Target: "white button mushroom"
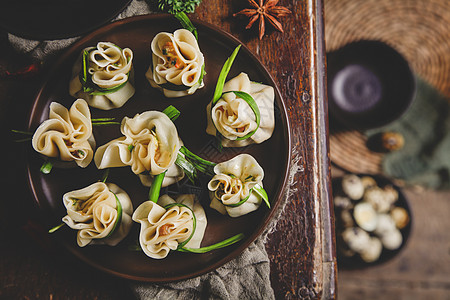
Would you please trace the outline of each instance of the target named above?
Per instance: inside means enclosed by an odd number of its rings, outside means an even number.
[[[386,196],[384,190],[377,186],[376,187],[372,187],[366,190],[364,194],[363,201],[370,203],[377,212],[382,213],[388,212],[391,206],[392,202]]]
[[[359,252],[366,248],[368,243],[369,243],[370,237],[368,233],[360,228],[356,227],[346,228],[342,233],[342,237],[344,241],[348,246],[350,249],[356,252]]]
[[[363,249],[360,253],[361,258],[366,262],[370,263],[375,261],[378,260],[381,254],[383,247],[381,242],[379,238],[375,237],[371,237],[368,244],[367,243],[367,247]]]
[[[390,215],[392,219],[393,219],[395,223],[397,228],[402,229],[408,224],[410,219],[409,216],[408,212],[404,208],[400,207],[395,207],[390,211]]]
[[[397,229],[395,229],[395,230],[387,232],[381,236],[381,239],[382,243],[386,249],[393,250],[398,249],[401,245],[403,240],[401,232]]]
[[[377,214],[370,203],[365,202],[361,202],[356,205],[355,205],[353,213],[354,218],[359,227],[369,232],[371,232],[375,230],[377,226]]]
[[[357,200],[361,199],[364,193],[364,186],[361,181],[361,180],[357,175],[351,174],[346,174],[342,179],[342,187],[343,191],[349,198],[353,200]]]
[[[377,225],[375,230],[373,232],[379,236],[381,236],[396,229],[396,226],[394,221],[389,214],[379,214],[377,218]]]

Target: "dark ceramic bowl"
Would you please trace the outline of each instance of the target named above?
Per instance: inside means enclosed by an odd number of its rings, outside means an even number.
[[[330,115],[331,119],[354,129],[366,129],[379,127],[387,124],[399,118],[409,107],[415,94],[415,78],[406,60],[395,50],[383,42],[365,40],[352,43],[327,54],[328,80],[328,94]]]
[[[405,209],[409,216],[409,221],[406,226],[400,229],[402,237],[402,242],[399,248],[392,250],[386,249],[384,246],[379,258],[375,261],[371,262],[366,262],[356,253],[352,256],[346,255],[345,253],[347,248],[345,242],[341,239],[341,234],[345,228],[343,220],[340,217],[340,213],[343,208],[334,207],[335,217],[336,238],[338,267],[342,269],[361,269],[385,263],[389,261],[399,254],[406,246],[412,229],[413,216],[407,199],[400,188],[387,178],[379,175],[355,174],[360,177],[367,176],[373,177],[379,187],[392,186],[398,193],[398,199],[394,204],[395,207],[400,207]],[[332,179],[332,183],[333,193],[334,197],[346,195],[342,190],[342,177]],[[372,236],[376,236],[373,232],[368,234]],[[352,201],[354,205],[358,201]]]

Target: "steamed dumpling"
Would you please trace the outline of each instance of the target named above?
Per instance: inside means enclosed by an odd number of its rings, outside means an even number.
[[[208,188],[210,192],[210,198],[211,200],[210,207],[216,210],[222,214],[227,214],[232,217],[238,217],[246,214],[258,209],[262,201],[261,196],[252,189],[257,184],[262,187],[262,182],[264,175],[264,171],[255,159],[250,154],[241,154],[228,161],[217,164],[214,168],[215,175],[208,184]],[[248,198],[243,204],[237,204],[247,198]]]
[[[84,49],[75,64],[72,71],[72,78],[69,85],[69,92],[71,96],[86,99],[90,106],[104,110],[108,110],[121,107],[134,95],[135,91],[132,81],[133,70],[132,66],[133,54],[132,50],[128,48],[122,49],[110,42],[99,42],[96,47],[89,47]],[[88,64],[84,73],[84,53],[88,52]],[[85,83],[82,75],[85,74]]]
[[[127,193],[114,184],[109,183],[98,182],[82,189],[69,192],[63,195],[63,203],[67,210],[67,214],[62,220],[71,228],[77,230],[77,243],[81,248],[89,244],[106,244],[112,246],[117,245],[122,239],[126,237],[131,228],[132,222],[131,216],[133,209],[131,201]],[[122,209],[121,215],[119,212],[117,200],[119,202]]]
[[[32,145],[35,150],[45,156],[53,158],[57,158],[65,162],[76,162],[77,165],[83,168],[89,165],[94,155],[95,140],[93,136],[90,110],[85,100],[79,99],[74,102],[69,110],[59,103],[53,102],[50,105],[49,119],[45,121],[38,127],[33,136],[32,141]]]
[[[190,248],[199,248],[204,235],[207,223],[206,215],[201,205],[195,199],[195,195],[181,195],[175,200],[167,195],[162,195],[157,202],[147,201],[141,204],[133,214],[133,220],[141,224],[139,239],[140,245],[145,254],[151,258],[160,259],[165,258],[171,250],[176,250],[180,243],[184,242],[192,235],[191,240],[184,246]],[[175,203],[183,204],[188,207],[178,206],[166,207]],[[196,219],[196,227],[194,232],[193,223],[193,212]]]
[[[133,173],[154,176],[164,172],[172,168],[178,168],[174,164],[177,157],[177,153],[181,146],[181,142],[178,136],[177,130],[174,124],[166,114],[158,111],[148,111],[136,115],[132,118],[125,117],[122,121],[121,126],[121,131],[124,136],[111,141],[97,149],[94,159],[97,168],[102,169],[116,167],[130,166]],[[171,169],[175,175],[177,170]]]
[[[206,132],[211,135],[216,136],[218,131],[220,135],[221,142],[224,147],[242,147],[254,143],[261,143],[270,138],[273,132],[275,124],[274,111],[274,91],[273,87],[263,84],[250,81],[248,75],[244,73],[240,73],[239,75],[225,83],[223,90],[224,94],[219,100],[214,107],[211,108],[211,102],[207,107],[207,125]],[[256,118],[253,111],[246,101],[237,96],[233,93],[224,93],[231,91],[241,91],[251,95],[255,101],[259,109],[261,118],[259,127],[254,134],[245,139],[239,140],[257,128]]]
[[[152,87],[161,89],[166,97],[180,97],[192,94],[198,89],[204,87],[203,78],[203,72],[204,58],[201,52],[195,37],[189,30],[183,29],[179,29],[172,33],[161,32],[154,37],[151,44],[152,58],[152,62],[148,69],[146,76]]]

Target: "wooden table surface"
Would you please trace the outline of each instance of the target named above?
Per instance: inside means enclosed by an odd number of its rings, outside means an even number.
[[[276,32],[267,24],[267,33],[262,40],[258,40],[256,27],[245,31],[245,21],[231,16],[249,5],[244,1],[205,0],[191,16],[214,24],[238,38],[262,61],[278,85],[288,111],[291,136],[292,167],[289,174],[292,182],[285,196],[287,204],[279,220],[275,231],[271,233],[266,247],[271,261],[271,282],[278,299],[331,299],[335,298],[336,270],[333,216],[330,212],[330,176],[328,140],[328,130],[323,37],[323,3],[319,0],[296,1],[292,0],[281,0],[279,4],[287,7],[294,13],[281,19],[285,33]],[[25,181],[25,167],[22,163],[24,153],[8,139],[2,145],[2,157],[6,158],[3,169],[7,179],[2,182],[4,194],[0,211],[0,299],[60,299],[70,295],[71,299],[133,299],[126,281],[103,273],[86,265],[42,237],[42,229],[35,222],[35,209]],[[1,132],[3,137],[10,137],[10,128],[25,128],[29,110],[48,66],[44,65],[38,74],[29,78],[0,79],[0,102]],[[17,69],[30,63],[28,58],[15,52],[9,45],[6,32],[0,31],[0,72],[9,69]]]

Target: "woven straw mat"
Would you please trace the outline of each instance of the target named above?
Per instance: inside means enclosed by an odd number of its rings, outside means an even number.
[[[404,56],[415,73],[438,90],[445,96],[450,97],[450,0],[324,0],[325,40],[327,52],[335,50],[351,42],[361,40],[380,40],[394,48]],[[382,173],[381,166],[382,154],[369,151],[366,146],[366,136],[361,132],[353,130],[334,130],[330,127],[330,154],[332,162],[338,166],[350,172],[359,173],[378,174]]]

